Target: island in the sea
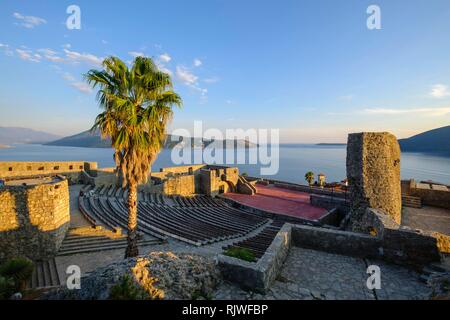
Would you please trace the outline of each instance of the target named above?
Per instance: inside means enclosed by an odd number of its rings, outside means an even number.
[[[167,134],[166,137],[164,147],[166,149],[171,149],[177,147],[184,147],[188,145],[195,148],[206,147],[214,143],[214,146],[218,147],[222,145],[229,145],[229,143],[236,143],[236,148],[248,148],[257,147],[258,145],[250,142],[247,140],[238,140],[233,141],[213,139],[209,139],[193,137],[189,138]],[[98,131],[92,131],[88,130],[78,134],[66,137],[53,141],[45,143],[45,145],[54,146],[76,147],[93,148],[111,148],[111,139],[103,139]]]
[[[402,152],[414,152],[437,153],[450,155],[450,126],[443,127],[424,132],[406,139],[400,139],[399,142]]]

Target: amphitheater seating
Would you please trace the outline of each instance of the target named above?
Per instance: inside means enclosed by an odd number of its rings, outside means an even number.
[[[285,221],[279,220],[280,221],[275,220],[268,226],[255,236],[251,237],[228,246],[223,247],[224,251],[225,251],[231,248],[243,248],[248,250],[254,254],[255,258],[255,262],[263,256],[267,249],[271,244],[276,235],[283,225]]]
[[[223,202],[204,196],[198,196],[187,198],[178,196],[167,198],[161,195],[148,193],[140,193],[138,207],[138,231],[143,234],[162,239],[170,237],[198,246],[215,242],[243,236],[267,223],[269,220],[260,216],[229,207]],[[128,217],[126,197],[126,191],[114,186],[103,186],[92,188],[86,188],[79,197],[79,207],[84,216],[93,224],[102,225],[110,229],[120,227],[126,230]]]
[[[175,204],[175,206],[184,207],[217,207],[226,206],[224,202],[221,200],[217,199],[213,199],[210,197],[199,195],[191,197],[173,196],[171,198]]]

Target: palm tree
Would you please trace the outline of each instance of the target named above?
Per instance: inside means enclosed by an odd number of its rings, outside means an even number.
[[[314,177],[315,177],[313,172],[311,171],[310,171],[305,174],[305,179],[308,183],[309,187],[310,186],[312,185],[314,181]]]
[[[138,256],[137,237],[137,184],[146,183],[153,163],[164,143],[167,126],[173,115],[173,106],[181,107],[182,101],[179,95],[174,92],[170,75],[160,71],[151,58],[143,57],[137,57],[130,68],[117,57],[109,57],[102,62],[103,70],[90,70],[85,76],[86,81],[94,88],[98,87],[97,99],[103,111],[97,116],[92,130],[99,130],[103,138],[111,138],[117,172],[121,179],[123,188],[128,188],[128,229],[127,246],[125,258]]]

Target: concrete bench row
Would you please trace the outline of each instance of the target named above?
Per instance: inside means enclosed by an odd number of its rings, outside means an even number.
[[[176,206],[183,207],[219,207],[226,206],[224,202],[220,200],[211,198],[211,197],[206,196],[199,195],[191,197],[173,196],[171,198]]]
[[[254,230],[268,221],[267,219],[229,207],[176,207],[164,205],[159,205],[149,202],[139,201],[138,208],[139,232],[162,239],[168,236],[196,245],[202,245],[242,236]],[[126,229],[128,217],[126,202],[119,198],[83,195],[79,197],[80,210],[92,220],[109,228],[120,227]]]

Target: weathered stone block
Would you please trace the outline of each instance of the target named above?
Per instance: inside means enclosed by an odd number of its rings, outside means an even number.
[[[351,220],[354,230],[358,230],[358,222],[368,207],[373,208],[380,209],[391,217],[396,223],[400,224],[401,220],[401,209],[402,205],[401,198],[400,161],[400,148],[396,137],[388,132],[378,133],[364,132],[349,135],[347,149],[347,176],[349,184],[351,207]]]
[[[47,259],[52,257],[57,253],[69,227],[70,219],[69,199],[68,180],[56,179],[48,183],[24,186],[5,186],[0,188],[0,203],[2,203],[2,209],[0,212],[0,260],[2,260],[16,256],[25,256],[31,259],[36,260]],[[43,197],[43,194],[53,193],[52,197]],[[58,201],[61,199],[65,199],[65,201]]]

